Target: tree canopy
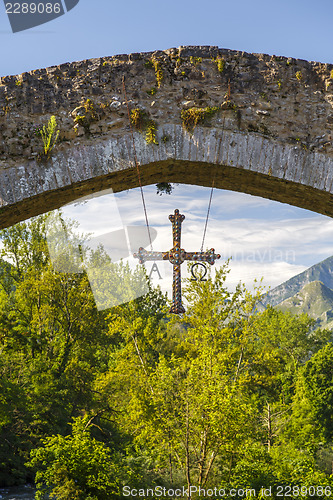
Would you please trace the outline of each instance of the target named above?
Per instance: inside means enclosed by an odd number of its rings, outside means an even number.
[[[298,317],[269,307],[261,314],[256,308],[261,292],[260,288],[251,294],[240,284],[232,294],[226,287],[227,263],[205,281],[187,281],[184,291],[188,310],[181,316],[169,315],[167,298],[147,281],[147,295],[102,311],[97,309],[87,274],[83,272],[59,272],[52,266],[45,236],[46,215],[2,231],[0,288],[0,486],[35,481],[37,489],[36,498],[40,500],[48,495],[65,500],[122,498],[124,486],[143,489],[161,486],[171,489],[192,486],[206,488],[254,488],[258,496],[262,488],[272,488],[272,498],[279,498],[277,487],[292,487],[290,498],[298,498],[297,488],[315,486],[316,490],[303,490],[302,498],[322,498],[321,492],[332,485],[332,335],[330,331],[313,330],[313,321],[304,315]],[[120,264],[119,276],[130,271]],[[103,260],[103,251],[91,257]],[[243,498],[239,494],[225,498]]]

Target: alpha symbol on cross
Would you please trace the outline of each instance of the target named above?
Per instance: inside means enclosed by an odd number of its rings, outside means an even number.
[[[153,272],[157,272],[157,273],[159,277],[159,279],[162,279],[162,277],[160,273],[157,265],[155,261],[150,271],[149,278],[150,280],[151,278],[151,277],[153,273]]]
[[[146,261],[167,260],[173,265],[173,303],[170,309],[170,313],[180,314],[186,312],[182,304],[181,289],[181,271],[180,266],[185,261],[196,261],[207,262],[213,265],[216,259],[220,258],[220,254],[215,254],[215,250],[213,248],[206,252],[187,252],[181,248],[181,225],[186,216],[180,214],[178,209],[175,209],[174,214],[168,216],[172,224],[173,238],[173,247],[170,251],[162,252],[147,251],[142,247],[140,247],[138,253],[134,253],[134,257],[139,259],[140,264],[142,264]]]

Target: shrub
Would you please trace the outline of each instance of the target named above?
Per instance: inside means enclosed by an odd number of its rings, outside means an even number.
[[[52,115],[46,127],[45,124],[39,131],[39,135],[42,137],[44,149],[43,147],[43,155],[47,160],[50,156],[50,154],[56,143],[59,135],[59,131],[57,128],[56,116]]]

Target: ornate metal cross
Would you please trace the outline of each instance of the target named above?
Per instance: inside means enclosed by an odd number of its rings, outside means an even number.
[[[181,248],[181,225],[186,216],[180,214],[178,209],[175,208],[174,215],[169,215],[169,219],[172,223],[173,237],[173,248],[167,252],[152,252],[147,251],[142,247],[139,248],[139,252],[134,254],[134,257],[139,259],[140,264],[142,264],[146,261],[167,260],[173,265],[173,304],[169,311],[172,313],[178,314],[186,312],[182,304],[181,291],[181,273],[180,266],[185,260],[190,261],[201,261],[207,262],[213,265],[216,259],[220,259],[220,254],[214,254],[215,250],[213,248],[206,252],[187,252]]]

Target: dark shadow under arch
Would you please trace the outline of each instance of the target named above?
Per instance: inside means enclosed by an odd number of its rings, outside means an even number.
[[[235,191],[253,195],[292,205],[325,215],[333,217],[333,194],[306,185],[237,167],[216,165],[202,162],[171,160],[163,161],[140,166],[141,180],[143,185],[148,185],[160,182],[178,183],[211,187],[215,177],[215,188]],[[139,186],[136,168],[129,168],[93,178],[51,191],[47,191],[7,206],[3,206],[0,210],[0,229],[6,228],[31,217],[56,209],[81,197],[107,189],[112,188],[114,192],[119,192]]]

